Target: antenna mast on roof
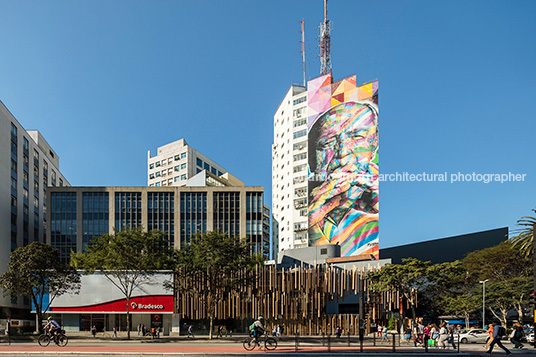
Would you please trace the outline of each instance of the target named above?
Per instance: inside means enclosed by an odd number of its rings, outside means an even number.
[[[302,54],[303,72],[303,85],[305,88],[306,84],[306,78],[305,65],[306,67],[305,60],[305,48],[304,43],[305,39],[304,34],[304,20],[302,20],[300,21],[301,25],[301,42],[300,40],[301,45],[301,49],[300,53]]]
[[[330,40],[331,24],[327,17],[327,0],[324,0],[324,20],[320,27],[320,53],[321,67],[320,74],[324,75],[332,73],[332,69],[330,55]]]

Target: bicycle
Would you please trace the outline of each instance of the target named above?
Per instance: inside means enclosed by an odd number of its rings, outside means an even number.
[[[68,343],[68,339],[66,335],[64,330],[59,331],[53,335],[51,335],[50,331],[47,331],[39,336],[38,341],[39,345],[43,347],[47,347],[50,343],[52,339],[55,343],[55,344],[61,347],[65,347]]]
[[[258,338],[256,343],[254,337],[248,338],[247,339],[243,341],[243,346],[247,351],[251,351],[252,350],[256,347],[261,347],[261,344],[264,340],[264,348],[267,350],[275,350],[277,347],[277,341],[273,338],[266,335],[263,335]]]

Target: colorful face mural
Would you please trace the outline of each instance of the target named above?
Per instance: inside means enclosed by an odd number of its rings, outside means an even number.
[[[341,256],[359,255],[364,254],[378,258],[378,173],[378,129],[377,82],[360,87],[355,87],[355,76],[332,85],[330,75],[318,78],[325,84],[318,86],[316,98],[325,103],[314,103],[315,94],[310,92],[315,89],[314,83],[309,89],[308,98],[313,99],[312,105],[319,109],[331,104],[323,113],[314,114],[309,117],[308,155],[309,165],[309,206],[308,210],[309,236],[312,245],[337,244],[341,245]],[[337,91],[343,85],[344,91]]]

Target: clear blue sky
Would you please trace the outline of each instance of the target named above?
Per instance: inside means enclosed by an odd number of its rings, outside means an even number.
[[[0,99],[26,129],[39,129],[60,156],[61,170],[73,186],[146,186],[146,152],[181,138],[250,185],[266,186],[266,204],[271,205],[271,150],[274,112],[292,82],[302,83],[299,23],[304,18],[306,30],[307,78],[317,78],[320,68],[316,38],[323,15],[323,0],[249,1],[0,1]],[[333,0],[328,3],[328,16],[332,22],[332,69],[336,80],[357,73],[359,83],[380,79],[380,169],[383,174],[399,172],[457,173],[526,173],[525,181],[504,183],[384,182],[380,185],[380,248],[507,226],[514,228],[517,220],[536,207],[536,48],[536,2],[531,0],[367,1]]]

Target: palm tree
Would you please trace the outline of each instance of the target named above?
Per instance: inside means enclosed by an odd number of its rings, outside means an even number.
[[[536,217],[525,216],[518,220],[517,224],[519,228],[514,231],[515,236],[511,237],[510,239],[514,245],[514,247],[517,247],[523,255],[527,258],[533,256],[534,252],[534,236],[536,228]],[[536,214],[536,209],[531,210]]]

